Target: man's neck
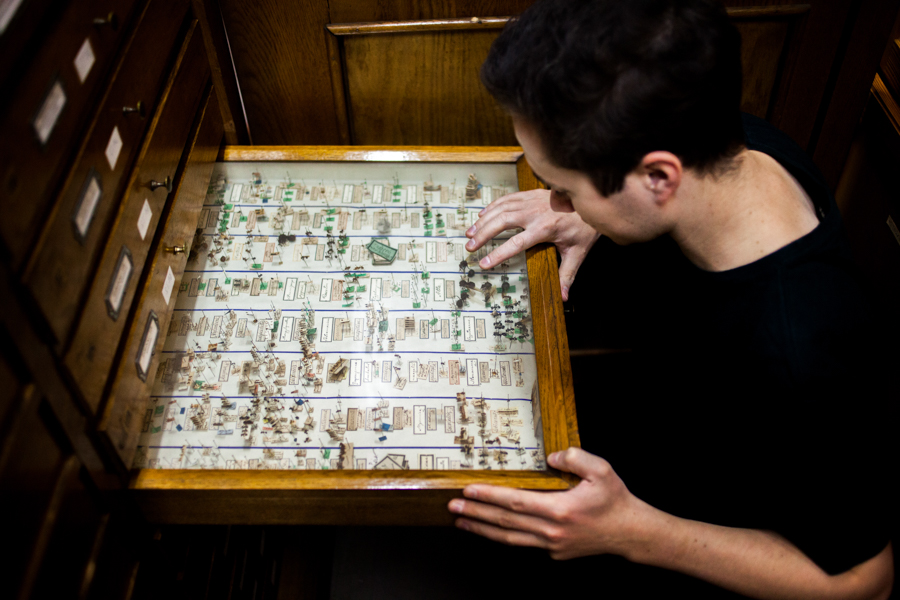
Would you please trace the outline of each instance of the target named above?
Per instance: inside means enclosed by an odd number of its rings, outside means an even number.
[[[677,194],[680,217],[671,234],[689,260],[702,269],[710,271],[724,271],[749,264],[778,250],[812,231],[818,224],[814,205],[799,183],[774,159],[760,152],[745,150],[735,158],[735,168],[720,176],[697,177],[692,171],[686,172]]]

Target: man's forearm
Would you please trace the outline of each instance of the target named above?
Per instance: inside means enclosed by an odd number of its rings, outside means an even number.
[[[675,517],[637,500],[639,504],[634,508],[643,514],[639,531],[635,532],[634,542],[621,553],[631,561],[678,571],[755,598],[865,599],[888,598],[893,577],[892,557],[890,545],[879,555],[839,575],[828,575],[796,547],[777,534],[765,531],[724,527]]]

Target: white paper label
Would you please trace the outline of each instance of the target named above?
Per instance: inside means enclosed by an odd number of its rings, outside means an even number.
[[[127,284],[133,268],[131,257],[125,254],[119,264],[116,271],[113,276],[113,280],[109,290],[108,300],[113,311],[117,313],[120,310]]]
[[[85,38],[85,39],[74,59],[74,65],[81,83],[84,83],[95,61],[95,56],[89,38]]]
[[[167,305],[168,305],[175,282],[175,278],[173,272],[169,266],[162,290],[162,294],[164,298]]]
[[[56,81],[52,86],[34,120],[33,125],[35,131],[41,144],[45,144],[50,136],[66,103],[67,98],[60,82]]]
[[[12,19],[23,0],[0,0],[0,34],[2,34],[6,29],[9,23]]]
[[[159,331],[157,321],[152,318],[148,320],[147,331],[143,345],[140,350],[138,364],[141,370],[144,374],[148,373],[149,368]]]
[[[115,166],[123,145],[122,139],[118,130],[117,125],[112,132],[106,148],[105,154],[111,170],[115,170]]]
[[[232,190],[231,199],[231,203],[235,204],[239,204],[241,199],[241,195],[243,191],[243,184],[234,184]]]
[[[82,199],[77,210],[74,221],[77,230],[80,236],[84,238],[91,223],[95,210],[100,198],[101,192],[97,175],[92,175],[89,181]]]
[[[137,224],[138,230],[142,240],[144,240],[152,217],[152,210],[147,199],[145,199]]]

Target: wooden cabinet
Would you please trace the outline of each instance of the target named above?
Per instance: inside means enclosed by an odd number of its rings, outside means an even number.
[[[6,217],[0,221],[0,306],[0,493],[12,519],[9,534],[12,552],[2,590],[10,597],[125,597],[134,573],[135,548],[148,530],[135,525],[137,514],[123,499],[126,472],[105,416],[128,404],[105,401],[112,389],[128,399],[141,394],[116,369],[135,376],[133,352],[145,330],[146,305],[164,322],[168,313],[165,302],[147,300],[147,289],[160,291],[169,268],[179,272],[184,253],[165,253],[165,248],[189,246],[196,217],[223,134],[223,119],[212,83],[206,26],[201,27],[190,0],[105,0],[50,3],[32,0],[4,5],[0,29],[0,84],[5,89],[0,120],[0,199]],[[94,573],[103,573],[102,585],[94,582]]]
[[[188,33],[167,86],[163,91],[158,115],[151,124],[136,164],[130,175],[129,185],[118,204],[112,227],[103,241],[105,247],[76,328],[71,345],[65,356],[65,363],[92,411],[99,406],[106,379],[97,375],[109,373],[117,348],[108,341],[119,338],[124,327],[159,221],[168,202],[185,195],[180,186],[176,192],[175,179],[197,108],[206,89],[208,66],[199,28],[193,27]]]
[[[184,21],[189,4],[186,0],[154,0],[148,4],[129,45],[77,153],[60,193],[54,200],[39,238],[31,252],[22,277],[61,348],[65,345],[70,328],[82,305],[82,294],[96,267],[97,259],[110,232],[110,226],[120,202],[123,188],[129,183],[134,160],[141,148],[141,142],[151,125],[156,123],[155,115],[170,89],[166,84],[174,63],[181,55],[181,47],[192,35],[197,23]],[[141,184],[149,187],[157,205],[166,198],[166,186],[157,187],[150,179]]]
[[[173,204],[164,215],[156,251],[151,257],[146,279],[139,291],[133,320],[128,330],[119,366],[110,374],[111,386],[98,428],[125,466],[130,467],[141,428],[144,408],[149,400],[150,388],[159,359],[158,354],[162,347],[193,238],[199,214],[222,138],[223,132],[217,97],[213,91],[203,108],[201,121],[192,138]]]
[[[118,52],[129,36],[133,13],[141,12],[134,0],[119,2],[103,0],[96,2],[61,2],[43,9],[32,2],[20,7],[21,15],[14,15],[0,41],[0,52],[5,93],[14,88],[17,92],[2,101],[3,118],[0,122],[0,135],[6,142],[0,148],[0,162],[3,166],[0,188],[0,203],[5,206],[18,206],[17,219],[3,219],[0,230],[14,264],[18,265],[29,256],[32,242],[52,201],[55,185],[66,169],[71,150],[71,140],[91,114],[97,98],[103,94],[110,65],[115,64]],[[53,41],[35,46],[19,28],[33,28],[33,36]]]

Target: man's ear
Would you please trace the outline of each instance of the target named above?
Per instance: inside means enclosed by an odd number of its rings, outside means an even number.
[[[670,199],[681,184],[683,173],[683,166],[681,160],[675,155],[666,151],[655,151],[647,154],[643,157],[638,168],[640,180],[643,186],[655,196],[657,203],[664,204]]]

